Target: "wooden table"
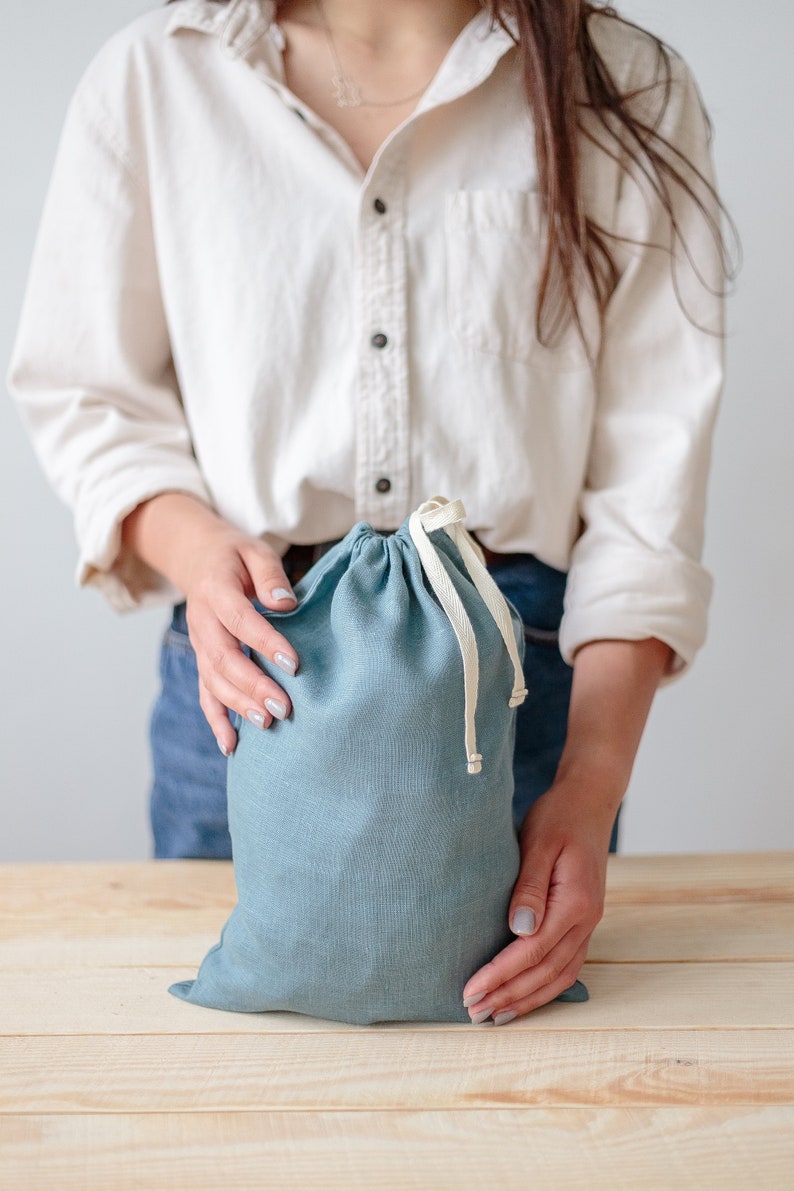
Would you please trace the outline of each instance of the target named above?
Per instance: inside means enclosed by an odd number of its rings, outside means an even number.
[[[607,903],[582,974],[592,998],[583,1004],[552,1003],[505,1026],[398,1024],[357,1027],[285,1013],[240,1015],[186,1005],[166,992],[169,982],[192,976],[236,900],[231,863],[190,861],[101,864],[25,864],[0,866],[0,1186],[5,1191],[125,1191],[129,1188],[252,1189],[555,1189],[789,1189],[794,1187],[794,851],[773,853],[610,858]]]

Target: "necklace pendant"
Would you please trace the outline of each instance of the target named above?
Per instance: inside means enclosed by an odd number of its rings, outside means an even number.
[[[343,108],[360,106],[362,101],[358,85],[346,76],[336,72],[332,77],[333,95],[338,107]]]

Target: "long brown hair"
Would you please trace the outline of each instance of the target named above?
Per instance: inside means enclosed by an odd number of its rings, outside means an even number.
[[[672,92],[675,51],[666,41],[620,16],[612,6],[581,0],[485,0],[494,19],[504,26],[509,17],[515,22],[525,90],[534,125],[539,187],[546,216],[547,233],[538,294],[535,329],[542,342],[562,328],[566,314],[573,316],[583,341],[589,347],[580,316],[580,281],[582,276],[596,300],[601,327],[610,295],[620,277],[608,241],[622,238],[596,223],[586,212],[582,194],[580,150],[582,135],[646,182],[670,218],[672,260],[678,240],[702,285],[715,290],[700,272],[689,246],[683,242],[674,198],[679,188],[698,208],[717,249],[722,280],[716,292],[724,295],[726,284],[737,274],[742,250],[735,224],[711,182],[658,130]],[[588,24],[594,14],[636,30],[655,46],[656,66],[653,79],[644,86],[622,94],[595,45]],[[713,137],[712,122],[698,92],[708,139]],[[729,249],[719,215],[724,215],[735,253]],[[660,90],[662,102],[635,103]],[[585,112],[594,116],[599,136],[581,116]]]
[[[527,101],[533,121],[539,188],[545,214],[546,234],[535,318],[538,339],[551,344],[572,316],[591,361],[595,357],[580,316],[583,282],[596,302],[600,326],[620,275],[609,242],[621,237],[597,224],[584,209],[580,151],[582,135],[644,178],[670,217],[672,240],[669,250],[672,259],[678,239],[694,266],[689,246],[683,243],[673,196],[678,187],[697,205],[717,248],[723,280],[717,292],[724,293],[726,283],[737,275],[741,249],[734,222],[712,184],[658,130],[672,91],[675,50],[663,40],[620,16],[612,6],[583,0],[479,0],[494,21],[510,32],[513,24]],[[596,15],[637,30],[655,45],[657,64],[654,80],[642,88],[622,93],[596,47],[589,28],[590,17]],[[651,118],[634,102],[650,91],[661,89],[662,101]],[[581,115],[589,111],[607,140],[596,136]],[[724,214],[735,250],[735,263],[723,232],[720,216]],[[700,100],[709,140],[713,133],[711,119]]]

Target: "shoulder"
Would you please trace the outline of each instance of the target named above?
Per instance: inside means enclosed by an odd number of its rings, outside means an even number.
[[[79,96],[88,98],[95,93],[99,95],[113,87],[114,82],[130,78],[130,74],[162,53],[163,44],[167,39],[167,28],[176,5],[165,6],[141,14],[116,30],[96,48],[85,64],[78,78],[74,90]]]
[[[588,27],[592,44],[601,58],[620,94],[626,97],[627,108],[633,117],[662,136],[681,142],[680,147],[686,152],[700,152],[704,131],[708,140],[710,133],[710,122],[697,81],[688,63],[677,50],[650,32],[620,18],[594,11],[589,18]]]
[[[589,15],[588,30],[592,43],[621,93],[625,94],[645,89],[660,91],[668,84],[675,88],[688,87],[692,79],[691,70],[679,52],[649,31],[620,17],[596,10]]]
[[[118,115],[157,94],[170,85],[172,78],[218,47],[218,40],[235,5],[218,3],[213,0],[181,0],[170,4],[161,2],[157,8],[144,12],[120,27],[102,42],[84,66],[73,89],[74,101]],[[211,36],[184,36],[190,31]]]

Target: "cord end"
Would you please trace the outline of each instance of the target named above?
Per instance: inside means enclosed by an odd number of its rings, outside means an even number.
[[[482,768],[481,762],[482,760],[482,754],[472,753],[469,757],[467,769],[469,774],[477,774],[481,772]]]

